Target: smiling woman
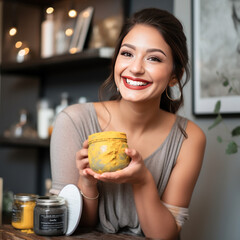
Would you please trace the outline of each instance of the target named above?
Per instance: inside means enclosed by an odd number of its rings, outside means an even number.
[[[115,69],[115,82],[120,91],[123,98],[135,101],[157,98],[159,103],[162,94],[166,88],[168,83],[169,84],[175,79],[175,75],[172,75],[173,65],[171,50],[170,48],[163,38],[155,28],[150,26],[146,26],[142,24],[138,24],[129,32],[123,40],[119,53],[116,60]],[[144,38],[142,35],[143,31],[145,34]],[[144,89],[146,91],[139,91]]]
[[[143,235],[147,237],[161,239],[176,239],[185,221],[188,217],[188,208],[195,185],[201,168],[205,146],[205,135],[197,125],[183,117],[179,117],[176,113],[183,101],[182,89],[189,77],[187,44],[181,23],[171,14],[163,10],[150,8],[136,13],[124,25],[116,46],[112,64],[112,72],[100,89],[100,102],[71,105],[58,115],[52,135],[51,142],[51,159],[53,183],[51,192],[56,194],[68,183],[76,184],[81,191],[84,199],[83,211],[80,223],[81,226],[94,226],[101,231],[111,233],[123,232],[130,234]],[[125,154],[131,158],[129,165],[119,171],[99,173],[98,169],[91,169],[89,162],[89,149],[88,136],[95,133],[108,131],[125,133],[127,137],[128,147],[125,148]],[[179,99],[173,99],[171,87],[178,85],[181,95]],[[116,159],[116,151],[110,148],[109,152]],[[106,144],[99,149],[108,149]],[[186,79],[181,78],[185,72]]]

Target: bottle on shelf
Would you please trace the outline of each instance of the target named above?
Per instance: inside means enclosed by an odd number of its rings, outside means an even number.
[[[41,27],[41,57],[44,58],[52,57],[54,54],[54,27],[53,10],[50,12],[48,11],[49,7],[46,12],[46,19],[42,22]]]
[[[49,129],[51,126],[52,122],[54,118],[54,109],[50,107],[50,104],[48,100],[46,99],[41,99],[38,104],[37,119],[37,127],[38,137],[42,139],[46,139],[50,137],[50,134]]]
[[[27,110],[21,108],[19,118],[19,122],[18,122],[10,127],[10,129],[5,130],[4,135],[6,137],[21,138],[19,137],[30,138],[35,138],[37,137],[37,133],[35,129],[32,127],[31,126],[28,120],[28,114]]]
[[[81,96],[78,100],[78,103],[86,103],[87,102],[87,98],[85,96]]]
[[[61,95],[61,100],[60,104],[56,107],[55,112],[56,116],[57,115],[65,108],[69,105],[68,100],[69,95],[68,94],[67,92],[63,92]]]

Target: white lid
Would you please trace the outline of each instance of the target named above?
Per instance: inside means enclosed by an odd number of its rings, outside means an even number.
[[[76,186],[72,184],[68,184],[60,191],[59,196],[63,197],[65,199],[68,211],[68,215],[67,230],[66,235],[68,236],[74,233],[79,223],[81,217],[83,204],[82,196],[77,186]]]

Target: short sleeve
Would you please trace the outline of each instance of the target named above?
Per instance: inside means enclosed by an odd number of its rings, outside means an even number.
[[[54,124],[53,132],[51,137],[50,150],[51,167],[52,179],[52,187],[49,192],[53,194],[58,194],[63,187],[68,184],[72,184],[77,185],[79,176],[78,170],[76,167],[76,153],[82,148],[83,142],[87,139],[90,134],[101,131],[100,125],[99,125],[96,112],[93,103],[89,102],[89,103],[78,104],[74,104],[66,108],[58,114],[57,118]]]
[[[59,113],[54,125],[53,132],[51,137],[50,150],[51,167],[52,179],[52,187],[50,193],[54,194],[58,194],[63,187],[68,184],[77,184],[79,174],[76,166],[75,160],[76,152],[80,150],[85,139],[81,139],[75,125],[73,120],[68,113],[63,111],[63,112]]]

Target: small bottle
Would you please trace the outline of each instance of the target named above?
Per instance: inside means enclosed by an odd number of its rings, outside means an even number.
[[[25,109],[21,109],[23,110],[20,110],[19,122],[18,122],[9,128],[11,129],[5,131],[4,134],[7,137],[13,137],[20,138],[18,137],[32,138],[36,138],[37,136],[36,130],[32,127],[31,126],[28,120],[28,113]]]
[[[21,193],[14,195],[14,198],[12,210],[12,226],[17,229],[33,229],[33,224],[34,208],[36,204],[36,201],[37,195],[31,194],[26,194]]]
[[[60,105],[57,106],[55,111],[56,115],[60,113],[62,110],[68,106],[68,94],[67,92],[63,92],[61,95],[61,100]]]
[[[50,107],[49,101],[45,99],[43,99],[39,101],[38,105],[38,109],[37,126],[37,130],[39,138],[43,139],[47,139],[50,135],[49,128],[51,124],[51,122],[54,117],[54,110],[51,108]]]
[[[19,121],[12,129],[12,135],[15,137],[22,137],[23,135],[23,131],[26,126],[27,122],[27,111],[25,109],[21,109],[23,110],[20,110],[20,117]]]
[[[42,58],[46,58],[50,57],[54,55],[54,27],[53,14],[48,14],[47,13],[46,18],[42,23],[41,28],[41,56]]]
[[[67,208],[64,197],[54,196],[42,196],[44,197],[39,197],[36,202],[36,206],[34,210],[34,232],[39,235],[52,236],[56,236],[65,234],[67,230]]]
[[[78,103],[86,103],[87,102],[87,98],[83,96],[82,96],[78,99]]]

